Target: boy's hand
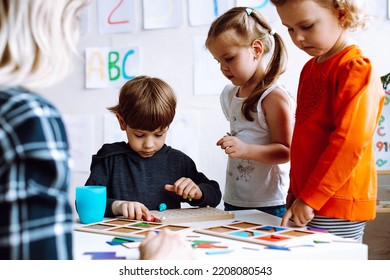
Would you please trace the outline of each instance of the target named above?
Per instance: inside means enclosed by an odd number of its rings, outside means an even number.
[[[117,200],[119,201],[115,201],[112,205],[112,210],[115,215],[123,215],[125,219],[126,218],[134,220],[141,220],[144,218],[146,221],[151,216],[149,213],[149,209],[143,204],[138,202],[128,201],[123,201]]]
[[[178,180],[172,185],[165,185],[165,189],[169,191],[173,192],[180,196],[184,199],[198,199],[202,198],[202,192],[200,188],[189,178],[188,178],[183,177]]]

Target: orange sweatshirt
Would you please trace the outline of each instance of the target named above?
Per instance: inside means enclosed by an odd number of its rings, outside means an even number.
[[[323,62],[317,64],[314,57],[308,61],[302,70],[298,87],[296,119],[291,149],[290,191],[296,198],[300,198],[315,210],[316,215],[359,221],[375,219],[375,214],[377,187],[377,177],[374,157],[373,136],[383,107],[385,95],[380,79],[374,75],[370,61],[365,57],[357,46],[351,46]]]

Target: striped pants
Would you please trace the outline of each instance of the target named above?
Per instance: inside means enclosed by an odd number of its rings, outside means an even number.
[[[366,222],[364,221],[352,221],[340,219],[331,218],[322,216],[315,216],[306,226],[322,229],[328,230],[328,232],[341,237],[354,239],[360,242],[362,242],[364,230]]]

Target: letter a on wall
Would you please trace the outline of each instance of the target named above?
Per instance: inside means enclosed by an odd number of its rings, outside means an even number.
[[[127,48],[87,48],[85,52],[85,76],[86,88],[95,88],[121,87],[126,81],[131,79],[140,74],[140,56],[138,47],[131,47]]]

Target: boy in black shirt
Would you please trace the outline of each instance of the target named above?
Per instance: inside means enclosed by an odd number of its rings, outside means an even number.
[[[121,89],[118,104],[108,109],[117,116],[121,129],[127,133],[128,143],[122,142],[106,144],[92,157],[91,173],[85,185],[103,185],[107,187],[107,204],[105,216],[123,215],[127,219],[150,219],[149,210],[158,210],[161,203],[165,203],[168,209],[180,208],[180,202],[187,202],[193,206],[203,207],[208,206],[215,207],[220,203],[221,193],[218,183],[208,179],[203,173],[198,172],[195,164],[192,159],[182,152],[164,144],[168,129],[175,115],[176,103],[176,98],[170,86],[162,80],[145,76],[139,76],[127,82]]]

